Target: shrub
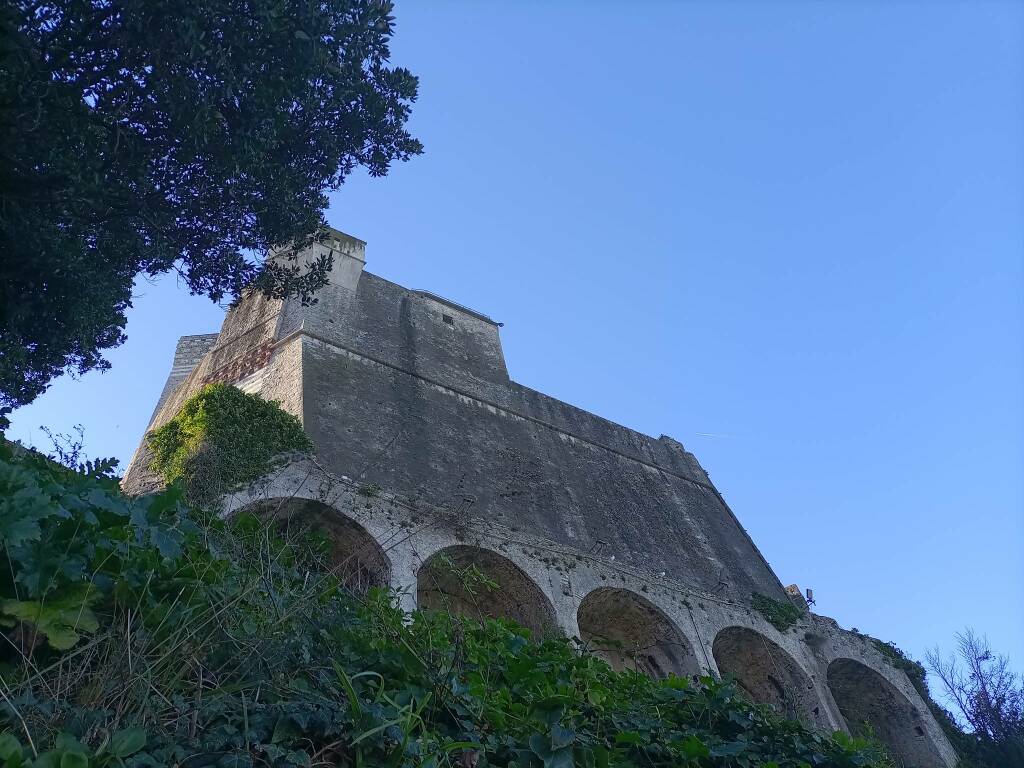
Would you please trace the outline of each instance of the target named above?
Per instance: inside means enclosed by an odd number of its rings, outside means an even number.
[[[126,499],[107,475],[67,470],[36,454],[5,442],[0,447],[0,542],[5,556],[0,583],[6,639],[0,658],[0,756],[7,765],[48,766],[416,766],[422,768],[658,766],[888,767],[878,748],[847,736],[818,734],[743,700],[731,684],[706,678],[696,684],[680,677],[657,682],[635,672],[618,672],[564,640],[534,641],[526,630],[504,620],[476,622],[439,613],[404,614],[386,590],[363,597],[346,592],[332,570],[315,570],[318,554],[301,541],[285,541],[255,516],[243,515],[229,524],[215,516],[192,516],[176,486],[146,498]],[[38,604],[38,610],[7,610],[9,602]]]

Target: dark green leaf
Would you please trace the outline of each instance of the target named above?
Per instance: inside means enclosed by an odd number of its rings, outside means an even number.
[[[111,737],[110,746],[110,752],[117,757],[124,758],[133,755],[145,746],[147,739],[146,732],[140,728],[131,728],[119,731]]]

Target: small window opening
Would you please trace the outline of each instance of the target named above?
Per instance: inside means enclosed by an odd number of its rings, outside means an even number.
[[[917,735],[920,736],[924,736],[925,734],[924,729],[920,726],[915,726],[914,729]]]
[[[451,325],[455,324],[452,316],[445,314],[441,317],[443,317],[443,322],[446,324]]]

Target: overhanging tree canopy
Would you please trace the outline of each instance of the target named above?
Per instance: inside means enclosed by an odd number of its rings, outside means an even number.
[[[0,406],[29,403],[63,370],[78,372],[107,367],[102,351],[122,343],[134,277],[176,270],[191,290],[219,301],[252,286],[271,295],[297,294],[308,300],[325,281],[326,261],[301,270],[295,264],[269,265],[252,255],[312,236],[322,225],[327,193],[360,165],[375,177],[386,174],[390,163],[422,152],[422,146],[404,129],[418,82],[408,70],[387,66],[394,23],[390,3],[370,0],[208,0],[202,3],[177,3],[166,0],[43,0],[6,4],[0,12]]]

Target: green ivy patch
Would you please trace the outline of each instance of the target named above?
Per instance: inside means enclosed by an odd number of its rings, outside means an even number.
[[[803,611],[789,601],[779,601],[759,593],[753,593],[751,599],[753,607],[770,623],[783,633],[796,624],[803,615]]]
[[[313,447],[298,419],[282,409],[276,401],[269,401],[226,384],[210,384],[185,402],[176,417],[147,435],[147,443],[152,453],[151,465],[169,484],[180,480],[184,485],[187,499],[197,506],[212,507],[224,493],[265,476],[275,458],[290,452],[309,452]]]

